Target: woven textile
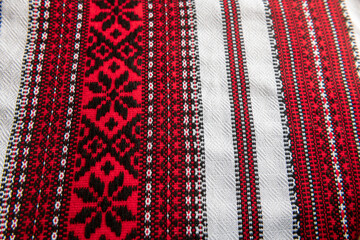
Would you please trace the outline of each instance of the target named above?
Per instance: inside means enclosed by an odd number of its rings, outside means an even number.
[[[356,46],[357,28],[353,29],[349,14],[360,4],[352,1],[349,13],[344,1],[326,0],[176,0],[172,1],[142,0],[3,0],[0,4],[0,161],[4,162],[0,192],[0,239],[94,239],[99,240],[130,239],[357,239],[360,235],[360,61]]]

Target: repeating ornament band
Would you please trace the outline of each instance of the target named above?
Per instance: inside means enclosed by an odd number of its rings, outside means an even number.
[[[345,1],[321,0],[285,1],[281,0],[30,0],[4,0],[0,5],[0,93],[5,92],[0,98],[0,162],[4,160],[0,191],[0,239],[94,239],[98,240],[125,239],[356,239],[360,236],[360,132],[360,77],[358,52],[354,31]]]

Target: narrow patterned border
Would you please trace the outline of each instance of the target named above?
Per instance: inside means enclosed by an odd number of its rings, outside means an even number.
[[[263,237],[263,225],[261,208],[257,157],[252,107],[250,99],[250,94],[249,79],[244,39],[241,20],[241,11],[238,1],[229,0],[220,3],[222,11],[225,52],[227,56],[226,61],[226,65],[228,77],[228,89],[230,98],[231,110],[231,116],[235,163],[235,171],[238,226],[239,238]],[[242,182],[241,175],[245,173],[245,183]],[[240,160],[244,165],[242,171],[240,168]],[[252,193],[252,187],[256,189]],[[245,191],[242,192],[242,186]]]
[[[67,161],[69,149],[69,142],[75,104],[75,93],[78,75],[78,68],[80,53],[80,46],[82,38],[81,34],[83,26],[83,13],[84,9],[83,0],[78,0],[78,7],[76,27],[74,49],[70,79],[69,95],[67,113],[65,122],[65,130],[63,138],[62,154],[59,173],[58,176],[58,184],[57,188],[52,222],[53,224],[53,230],[51,236],[51,240],[56,240],[58,237],[59,221],[63,196],[64,179],[67,166]]]
[[[189,21],[186,21],[188,18],[187,12],[185,8],[185,3],[183,0],[179,0],[179,10],[181,31],[180,38],[181,52],[180,56],[182,64],[181,72],[182,82],[182,96],[184,104],[183,109],[184,113],[182,117],[183,117],[184,128],[183,131],[183,138],[185,141],[185,160],[183,164],[186,166],[185,173],[186,176],[185,181],[185,213],[186,222],[185,225],[185,232],[187,237],[191,237],[192,233],[192,226],[191,222],[192,216],[192,202],[191,195],[192,197],[191,184],[192,175],[191,173],[193,162],[191,147],[193,143],[191,134],[192,128],[191,123],[192,103],[189,109],[189,96],[191,100],[193,97],[189,92],[188,82],[191,78],[188,74],[188,63],[187,58],[190,58],[189,53],[192,46],[192,42],[187,40],[189,32],[185,30],[188,28]]]
[[[148,36],[144,36],[148,41],[148,62],[147,71],[148,75],[144,77],[149,86],[144,86],[145,89],[147,87],[147,94],[144,94],[144,101],[147,101],[147,104],[143,104],[149,108],[144,111],[147,111],[147,118],[146,125],[147,123],[146,142],[146,168],[145,191],[145,200],[144,204],[145,206],[144,229],[144,233],[146,238],[150,238],[151,234],[151,210],[152,188],[152,170],[151,170],[153,151],[153,127],[154,95],[154,71],[153,69],[154,63],[153,59],[154,55],[154,18],[153,5],[152,0],[149,0],[144,3],[144,8],[147,9],[147,16],[143,17],[146,19],[144,26],[148,25]]]
[[[29,146],[32,139],[33,133],[34,122],[37,114],[38,98],[37,96],[40,92],[40,86],[42,79],[42,75],[46,45],[48,37],[50,10],[51,0],[44,0],[44,8],[43,17],[44,21],[42,26],[44,30],[41,35],[39,44],[40,48],[39,50],[38,57],[40,61],[33,67],[36,69],[34,90],[33,92],[34,96],[31,102],[26,101],[29,107],[27,110],[30,119],[27,125],[22,124],[22,126],[29,130],[25,138],[25,142],[27,146]],[[27,168],[28,160],[27,158],[30,150],[29,147],[25,147],[23,153],[21,164],[21,169],[19,169],[20,178],[19,179],[19,188],[17,192],[16,197],[14,204],[14,216],[11,225],[12,232],[11,237],[16,238],[15,232],[16,228],[17,228],[18,216],[21,206],[21,202],[23,194],[24,185],[27,175]],[[17,153],[19,152],[19,149],[16,149]],[[38,204],[37,208],[41,207]]]
[[[317,79],[319,83],[319,89],[322,105],[323,103],[324,112],[323,112],[326,125],[326,131],[328,136],[330,153],[331,153],[331,158],[336,186],[340,217],[343,235],[344,239],[349,239],[349,234],[347,222],[345,195],[343,184],[343,180],[338,157],[336,143],[336,137],[333,128],[331,112],[330,106],[327,95],[326,87],[322,71],[322,65],[319,48],[317,42],[317,38],[311,14],[308,4],[307,0],[302,0],[302,6],[306,21],[309,35],[311,40],[311,45],[313,49],[315,66],[317,74]]]
[[[244,75],[247,81],[249,87],[246,92],[248,104],[249,123],[251,132],[252,145],[253,155],[254,160],[253,161],[255,178],[254,183],[255,181],[256,202],[258,214],[258,226],[253,227],[254,231],[258,227],[259,234],[259,238],[263,238],[263,225],[261,205],[260,196],[259,182],[258,167],[255,136],[255,131],[253,117],[253,113],[250,96],[250,92],[249,79],[247,63],[245,46],[243,32],[241,24],[241,10],[238,1],[235,1],[236,6],[236,10],[238,14],[237,18],[240,22],[239,31],[239,35],[241,47],[241,51],[243,62],[244,71]],[[250,192],[249,185],[247,185],[247,196],[248,202],[250,197],[249,192]],[[247,203],[251,206],[251,201]],[[252,212],[249,212],[250,217],[252,214]],[[238,92],[240,92],[240,86],[239,86]],[[245,154],[246,159],[247,158],[247,154]],[[244,136],[244,142],[246,141]],[[240,103],[241,105],[241,100]],[[251,230],[250,233],[251,235]]]
[[[4,234],[7,229],[8,224],[7,221],[7,215],[9,211],[8,203],[12,195],[12,186],[14,182],[14,178],[13,174],[17,167],[16,165],[16,161],[19,151],[17,146],[20,141],[20,134],[22,129],[24,128],[23,121],[26,115],[25,107],[28,105],[27,96],[29,93],[33,66],[34,56],[38,34],[37,32],[39,27],[38,20],[40,17],[40,12],[41,0],[29,0],[29,21],[26,45],[22,69],[22,74],[18,99],[14,116],[14,122],[11,133],[3,171],[3,175],[1,180],[0,199],[2,199],[0,210],[0,239],[4,238]]]
[[[190,40],[192,44],[190,56],[191,56],[191,64],[193,71],[191,72],[191,76],[194,80],[191,86],[195,94],[194,97],[194,105],[193,107],[195,115],[195,119],[192,120],[195,122],[195,128],[196,140],[194,144],[197,150],[196,151],[195,162],[197,162],[197,169],[195,169],[195,173],[198,177],[198,181],[194,184],[199,194],[195,198],[195,202],[199,205],[195,215],[198,217],[199,224],[196,227],[196,233],[199,235],[200,239],[207,239],[207,228],[206,205],[206,193],[205,170],[204,140],[203,117],[203,109],[201,89],[200,72],[200,67],[198,46],[199,46],[198,42],[197,23],[195,0],[187,0],[188,11],[190,16],[190,24],[189,35],[191,36],[191,40]]]
[[[229,45],[235,43],[229,43],[227,37],[227,32],[230,31],[233,39],[234,35],[234,21],[230,20],[232,26],[229,30],[226,25],[227,21],[226,20],[226,13],[224,3],[223,1],[220,1],[220,4],[222,15],[223,31],[224,45],[226,57],[226,64],[227,80],[228,90],[230,99],[231,123],[233,143],[233,146],[235,163],[235,170],[236,192],[238,225],[239,238],[243,238],[243,225],[242,218],[243,220],[241,205],[242,205],[241,200],[241,192],[240,185],[241,187],[239,176],[239,157],[237,143],[238,140],[236,134],[237,130],[236,127],[236,123],[234,105],[234,98],[232,89],[231,72],[229,60]],[[237,67],[239,64],[236,54],[233,54],[236,56],[233,56]],[[231,7],[231,0],[225,0],[230,5]],[[229,14],[233,15],[233,13],[229,7]],[[242,105],[241,99],[239,102],[240,106]],[[245,59],[243,65],[246,66]]]

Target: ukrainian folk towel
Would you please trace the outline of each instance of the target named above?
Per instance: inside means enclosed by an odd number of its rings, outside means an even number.
[[[354,29],[349,15],[360,3],[352,2],[348,13],[344,1],[328,0],[187,0],[1,0],[0,34],[0,159],[4,164],[1,183],[0,239],[94,239],[98,240],[127,239],[355,239],[360,235],[360,64]]]

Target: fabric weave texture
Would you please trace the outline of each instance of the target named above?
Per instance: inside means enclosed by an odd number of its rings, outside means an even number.
[[[356,41],[358,28],[354,28],[344,1],[328,0],[161,0],[3,0],[0,5],[0,162],[4,162],[0,191],[0,239],[93,239],[100,240],[123,239],[357,239],[360,235],[360,63]]]

